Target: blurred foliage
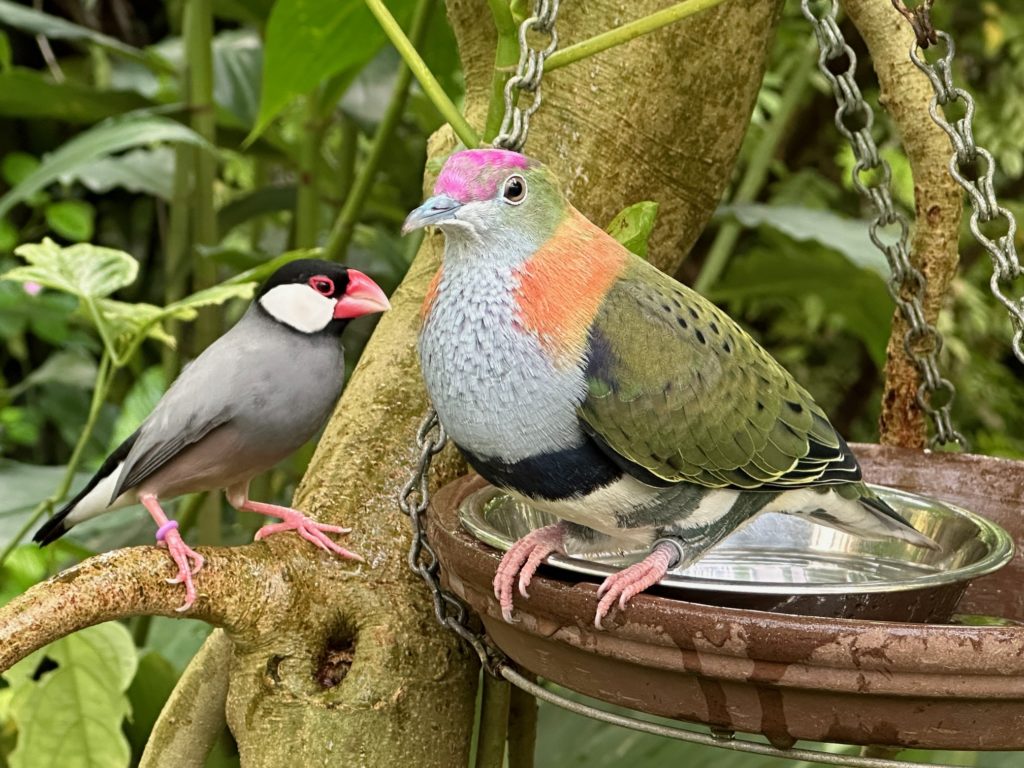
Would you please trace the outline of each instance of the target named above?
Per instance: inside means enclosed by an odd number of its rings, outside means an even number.
[[[0,603],[72,561],[119,546],[152,540],[152,525],[133,508],[91,520],[45,550],[15,543],[55,489],[80,487],[109,451],[134,429],[202,342],[191,323],[197,312],[219,312],[230,323],[244,310],[245,284],[260,279],[296,249],[323,245],[365,162],[395,85],[399,59],[360,0],[215,0],[211,54],[216,139],[209,143],[189,128],[182,13],[189,0],[46,0],[30,4],[0,0],[0,275],[0,330],[0,552]],[[787,4],[729,194],[679,273],[692,283],[708,263],[718,262],[707,292],[740,319],[816,396],[848,438],[876,440],[882,365],[893,304],[884,286],[886,267],[866,237],[867,212],[851,185],[852,154],[834,128],[832,95],[814,66],[810,31],[795,2]],[[102,753],[76,749],[76,766],[136,764],[155,717],[182,670],[209,630],[204,624],[157,618],[95,628],[36,653],[0,680],[0,767],[49,764],[54,748],[102,734]],[[946,338],[942,365],[959,390],[955,418],[978,452],[1024,458],[1024,370],[1010,352],[1008,319],[988,291],[989,263],[965,230],[960,244],[963,266],[939,325]],[[1011,210],[1024,214],[1024,20],[1008,3],[937,3],[934,18],[957,38],[957,76],[977,97],[976,136],[998,159],[997,192]],[[442,120],[415,84],[374,178],[345,261],[371,275],[390,293],[404,275],[418,241],[397,234],[405,213],[420,201],[426,139]],[[771,768],[780,761],[694,747],[604,726],[542,706],[538,765],[704,765]],[[439,4],[420,52],[453,101],[461,101],[463,84],[455,42]],[[217,161],[212,193],[218,232],[215,244],[192,249],[193,165],[200,152]],[[638,253],[644,254],[659,203],[627,200],[610,229]],[[895,200],[912,216],[913,180],[888,121],[879,114],[875,136],[892,168]],[[254,483],[254,496],[287,503],[311,453],[306,448]],[[842,28],[859,56],[858,80],[874,104],[878,93],[862,43],[846,21]],[[232,514],[224,518],[224,543],[247,541],[258,523]],[[356,321],[345,338],[349,364],[354,365],[375,321]],[[227,736],[207,761],[213,767],[239,764]],[[85,655],[110,673],[76,687]],[[311,242],[297,242],[298,206],[315,225]],[[999,756],[961,755],[962,765],[1002,766]],[[413,2],[388,3],[401,24],[409,23]],[[39,703],[62,718],[31,718]],[[202,283],[198,274],[208,266],[215,278]],[[517,1],[513,13],[520,19],[528,5]],[[183,261],[171,255],[185,242]],[[78,718],[87,706],[95,721]]]

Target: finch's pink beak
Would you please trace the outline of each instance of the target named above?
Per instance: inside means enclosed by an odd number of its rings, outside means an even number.
[[[390,303],[381,288],[371,279],[363,273],[354,269],[347,269],[349,281],[344,295],[337,301],[333,315],[335,319],[349,319],[390,309]]]

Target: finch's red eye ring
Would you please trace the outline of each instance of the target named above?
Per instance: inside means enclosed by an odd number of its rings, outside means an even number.
[[[334,282],[328,277],[323,275],[317,275],[309,279],[309,285],[320,294],[328,297],[332,296],[335,290]]]

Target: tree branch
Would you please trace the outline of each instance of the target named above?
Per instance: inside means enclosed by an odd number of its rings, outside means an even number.
[[[148,741],[139,768],[157,768],[172,764],[176,768],[202,768],[211,749],[226,725],[225,704],[227,696],[232,643],[224,632],[217,630],[209,637],[186,669],[160,714]]]
[[[934,324],[957,268],[958,260],[957,244],[962,208],[961,192],[947,171],[951,150],[948,138],[931,119],[928,110],[932,90],[926,77],[909,60],[909,50],[914,38],[911,28],[891,4],[870,0],[844,0],[843,6],[866,42],[881,88],[880,101],[893,119],[912,168],[915,193],[916,225],[911,247],[911,260],[926,278],[924,309],[926,320]],[[923,414],[915,399],[921,376],[903,348],[908,325],[898,309],[894,315],[888,349],[880,426],[882,443],[920,449],[926,446],[926,428]]]
[[[119,550],[93,557],[35,586],[0,608],[0,671],[4,671],[30,653],[70,633],[102,622],[140,615],[157,615],[175,618],[196,618],[243,635],[255,631],[262,622],[264,605],[279,610],[291,588],[283,578],[283,566],[269,558],[267,545],[261,544],[242,548],[215,548],[202,550],[207,563],[196,579],[199,596],[192,609],[185,613],[177,613],[184,596],[183,586],[165,583],[173,573],[173,564],[166,552],[156,547],[137,547]]]

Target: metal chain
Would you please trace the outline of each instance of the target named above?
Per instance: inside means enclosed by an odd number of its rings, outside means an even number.
[[[918,405],[932,420],[934,426],[933,445],[955,442],[966,448],[966,438],[953,426],[951,410],[955,395],[954,385],[941,374],[937,360],[944,341],[937,329],[924,315],[925,277],[911,262],[908,244],[909,224],[906,218],[895,206],[892,199],[890,166],[880,155],[871,133],[874,115],[855,80],[856,56],[845,40],[836,22],[839,0],[825,0],[823,13],[814,13],[812,0],[800,0],[803,14],[813,26],[820,50],[819,69],[831,84],[838,106],[835,117],[836,128],[850,142],[856,162],[852,174],[853,185],[876,213],[869,227],[871,240],[887,259],[892,273],[887,287],[909,326],[903,341],[904,350],[917,369],[922,381],[915,396]],[[891,225],[897,226],[900,232],[893,243],[883,240],[880,230]],[[845,69],[837,75],[830,68],[830,64],[845,60]],[[872,173],[875,177],[874,182],[864,180]]]
[[[545,60],[557,49],[558,39],[555,24],[560,0],[537,0],[534,5],[533,14],[522,22],[518,32],[520,53],[516,74],[507,81],[504,90],[505,112],[499,133],[492,142],[494,146],[519,152],[524,146],[528,131],[530,117],[539,109],[542,100],[541,85]],[[518,98],[523,92],[534,94],[531,103],[525,108],[517,106]],[[542,48],[531,45],[531,32],[537,37],[546,37],[548,41]]]
[[[935,94],[929,106],[931,117],[949,136],[954,152],[949,164],[950,174],[968,194],[972,210],[968,225],[976,240],[989,254],[994,266],[989,289],[1008,311],[1013,329],[1012,347],[1017,359],[1024,363],[1024,295],[1018,286],[1018,296],[1008,295],[1008,290],[1023,271],[1015,247],[1016,220],[1012,213],[998,203],[993,182],[996,165],[991,153],[975,143],[972,128],[975,104],[969,93],[953,84],[952,67],[955,51],[953,39],[945,32],[935,31],[937,41],[945,44],[946,52],[932,64],[919,54],[915,44],[910,51],[910,59],[929,79]],[[958,101],[964,102],[965,115],[951,124],[941,108]],[[981,225],[1001,220],[1005,223],[1005,232],[993,238],[982,232]]]
[[[440,562],[427,539],[422,517],[429,505],[429,470],[433,457],[445,447],[447,437],[433,407],[428,408],[417,434],[417,445],[420,450],[419,459],[412,475],[401,491],[398,506],[410,519],[414,531],[408,556],[409,567],[423,578],[431,594],[437,619],[472,646],[484,667],[493,675],[499,676],[499,669],[507,663],[504,654],[485,642],[484,637],[469,626],[470,616],[468,609],[458,598],[443,588],[438,575]],[[500,132],[494,142],[495,146],[520,151],[526,141],[530,117],[541,105],[540,87],[544,62],[557,46],[556,20],[559,0],[536,0],[532,15],[523,21],[519,29],[520,57],[516,75],[509,79],[504,90],[505,112]],[[549,36],[549,43],[541,49],[531,47],[529,37],[531,32]],[[519,91],[533,93],[533,101],[526,109],[516,105]]]

